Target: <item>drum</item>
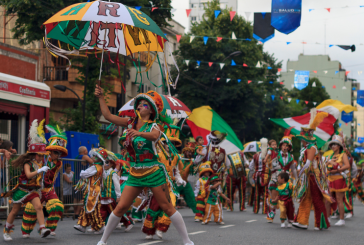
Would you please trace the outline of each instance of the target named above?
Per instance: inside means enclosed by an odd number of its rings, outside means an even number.
[[[233,169],[233,174],[235,178],[240,178],[246,175],[244,163],[244,161],[241,156],[239,152],[235,152],[237,153],[229,154],[228,156],[231,163],[232,171]]]

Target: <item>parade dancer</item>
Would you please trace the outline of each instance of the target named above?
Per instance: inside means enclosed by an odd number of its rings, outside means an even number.
[[[290,181],[289,183],[290,176],[288,172],[287,172],[281,171],[283,172],[280,172],[277,178],[277,182],[278,186],[276,188],[277,193],[278,191],[278,195],[271,201],[276,202],[278,202],[280,210],[281,228],[285,228],[285,222],[288,218],[288,222],[287,227],[290,228],[292,227],[292,223],[294,219],[294,206],[292,198],[293,189],[293,185]]]
[[[234,196],[236,189],[238,190],[239,194],[239,210],[242,211],[246,211],[245,207],[246,187],[246,183],[247,179],[245,175],[240,177],[234,176],[232,169],[230,167],[229,172],[229,173],[226,180],[227,193],[227,197],[232,201],[229,203],[229,210],[232,211],[234,210],[234,204],[233,206],[234,200]],[[240,152],[240,160],[244,166],[245,167],[246,160],[243,152]]]
[[[313,134],[317,127],[329,114],[325,112],[317,112],[315,108],[310,110],[311,118],[309,122],[309,128],[301,128],[301,134],[295,137],[300,139],[303,145],[300,158],[302,168],[301,168],[297,184],[295,188],[296,199],[298,199],[300,203],[297,214],[295,218],[295,221],[292,225],[297,228],[306,229],[308,228],[309,217],[312,205],[313,205],[315,217],[315,230],[328,229],[330,226],[325,206],[325,202],[333,202],[328,191],[327,181],[323,166],[321,162],[321,158],[316,143],[316,139]]]
[[[46,228],[51,229],[51,237],[56,235],[55,231],[57,227],[58,222],[63,214],[64,208],[63,203],[59,199],[56,193],[54,188],[54,184],[58,175],[62,168],[62,161],[59,160],[59,157],[65,157],[69,154],[66,148],[67,142],[67,138],[65,134],[58,126],[54,127],[50,125],[46,125],[46,128],[50,131],[51,135],[49,139],[49,144],[45,149],[50,153],[47,158],[45,166],[49,166],[49,170],[44,174],[43,179],[43,188],[41,191],[41,203],[46,203],[46,209],[48,213],[46,224]],[[35,226],[36,220],[35,210],[32,204],[28,203],[25,208],[22,223],[22,230],[23,238],[28,238],[33,230]],[[40,127],[44,123],[45,119],[39,125]]]
[[[205,200],[207,196],[206,189],[206,184],[211,174],[213,174],[213,171],[210,166],[212,162],[206,162],[202,164],[201,164],[199,168],[199,175],[200,177],[195,186],[195,190],[194,192],[197,204],[196,203],[196,208],[197,212],[195,216],[195,222],[197,222],[202,221],[205,215],[205,206],[206,208]]]
[[[337,204],[339,212],[340,220],[334,226],[341,226],[345,225],[344,214],[345,216],[344,200],[345,202],[345,194],[349,189],[347,184],[347,180],[349,172],[350,166],[348,155],[344,152],[343,141],[342,137],[338,135],[334,135],[329,143],[329,148],[331,148],[334,152],[330,157],[328,162],[326,163],[327,167],[328,179],[329,183],[329,187],[331,194],[336,200],[335,207]],[[330,214],[331,208],[328,204],[327,209],[328,214]],[[336,207],[333,208],[336,210]]]
[[[40,200],[41,190],[41,185],[42,173],[46,173],[49,169],[48,165],[42,167],[44,156],[48,154],[46,150],[46,142],[43,131],[42,126],[38,129],[38,125],[37,120],[34,120],[29,131],[29,147],[27,153],[23,154],[16,159],[12,161],[11,165],[13,169],[22,168],[21,174],[18,178],[18,183],[11,191],[0,194],[2,198],[10,197],[12,198],[13,206],[7,218],[6,224],[4,228],[4,234],[3,236],[5,241],[9,241],[13,240],[10,235],[14,229],[13,221],[20,210],[21,206],[27,204],[28,202],[32,203],[36,217],[39,223],[39,229],[38,231],[42,238],[47,237],[51,232],[51,230],[45,227],[43,208]]]
[[[265,137],[260,140],[261,146],[261,152],[257,152],[253,157],[253,161],[250,162],[249,170],[249,178],[253,187],[252,194],[254,199],[253,206],[253,212],[257,214],[259,211],[261,201],[263,205],[262,210],[262,214],[267,214],[268,185],[270,178],[270,170],[268,166],[264,161],[267,155],[268,147],[268,141]]]
[[[220,195],[229,205],[231,201],[231,200],[225,196],[222,192],[221,183],[221,179],[216,175],[212,175],[206,184],[207,198],[205,210],[205,214],[203,220],[202,225],[207,225],[211,219],[212,213],[214,216],[214,221],[218,224],[222,225],[226,223],[223,222],[222,208],[222,205],[220,201]]]
[[[105,228],[105,224],[102,218],[100,197],[101,195],[101,187],[103,180],[103,165],[108,159],[108,153],[102,147],[97,149],[93,149],[88,153],[94,162],[88,169],[80,171],[80,180],[76,186],[76,191],[85,191],[84,198],[84,206],[81,211],[77,224],[73,227],[80,232],[85,233],[87,226],[91,226],[95,234],[102,234]]]
[[[103,96],[103,90],[96,84],[95,94],[99,99],[101,111],[106,120],[110,121],[116,125],[128,128],[125,144],[128,152],[131,158],[130,165],[131,163],[130,173],[123,192],[120,197],[120,201],[113,212],[110,216],[106,227],[102,237],[97,245],[104,245],[113,231],[119,223],[120,219],[127,211],[135,199],[145,187],[150,188],[153,194],[160,206],[170,219],[181,237],[184,245],[192,245],[194,244],[189,238],[185,224],[181,215],[173,206],[170,200],[169,190],[166,179],[170,180],[164,165],[158,159],[156,148],[163,130],[162,122],[168,120],[167,115],[163,112],[164,107],[162,98],[157,92],[153,91],[137,95],[134,99],[134,111],[137,118],[122,118],[111,114]]]
[[[159,147],[158,160],[159,162],[163,163],[170,179],[172,182],[168,182],[169,193],[169,197],[174,207],[176,206],[176,201],[179,194],[177,191],[171,191],[177,189],[175,185],[181,186],[185,186],[186,182],[182,178],[180,175],[179,169],[183,168],[182,163],[179,157],[176,149],[170,149],[170,147],[178,147],[182,144],[176,132],[180,133],[179,132],[179,128],[171,124],[170,127],[165,127],[165,135],[168,139],[173,145],[168,146],[166,138],[162,138],[163,145]],[[169,218],[159,205],[156,198],[152,194],[149,201],[149,205],[143,225],[142,230],[146,235],[147,233],[146,239],[153,239],[153,235],[156,234],[161,240],[163,237],[163,233],[167,232],[172,221]]]
[[[294,156],[290,153],[293,149],[292,139],[293,135],[290,134],[292,128],[287,129],[284,134],[284,135],[279,144],[279,151],[277,157],[274,158],[269,165],[270,165],[271,169],[271,176],[268,188],[271,198],[270,200],[276,200],[278,195],[278,191],[276,190],[278,186],[278,175],[281,173],[291,173],[296,180],[297,178],[297,174],[296,167],[294,163]],[[275,214],[276,207],[278,202],[269,201],[268,205],[267,222],[272,224]]]

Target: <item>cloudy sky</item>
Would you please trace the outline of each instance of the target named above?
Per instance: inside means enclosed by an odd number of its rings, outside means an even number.
[[[286,71],[287,60],[297,60],[299,54],[303,53],[307,55],[326,54],[330,56],[331,60],[337,60],[341,62],[343,68],[350,72],[347,77],[357,79],[361,84],[361,89],[364,89],[364,71],[360,76],[359,73],[364,70],[364,0],[302,0],[302,13],[301,26],[292,33],[288,35],[275,31],[275,37],[264,44],[264,49],[270,53],[274,53],[276,58],[283,61],[283,71]],[[238,0],[238,14],[246,18],[245,12],[271,12],[271,0]],[[173,8],[178,9],[174,13],[174,19],[186,27],[186,32],[188,32],[188,19],[186,15],[186,11],[189,7],[189,0],[172,0],[172,4]],[[350,50],[346,51],[338,47],[333,47],[329,48],[329,44],[346,45],[356,45],[356,51],[352,53]],[[253,21],[253,14],[251,14],[248,21]],[[330,13],[325,9],[330,7]],[[287,46],[286,42],[293,42]],[[325,31],[326,33],[326,46],[325,43]],[[308,43],[303,46],[303,41]],[[309,12],[309,8],[314,10]]]

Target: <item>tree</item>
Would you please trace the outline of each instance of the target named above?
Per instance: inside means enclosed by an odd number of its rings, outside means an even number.
[[[16,25],[12,30],[15,38],[19,39],[20,44],[26,44],[43,39],[44,35],[44,31],[42,24],[48,19],[62,9],[75,3],[84,2],[84,0],[30,0],[0,0],[0,4],[5,7],[7,15],[13,14],[17,15]],[[99,133],[99,127],[98,119],[99,113],[99,103],[97,98],[93,95],[96,83],[99,76],[100,61],[93,55],[89,55],[88,59],[86,58],[78,58],[72,59],[74,67],[78,69],[79,75],[76,81],[83,85],[86,77],[88,60],[89,58],[88,81],[86,88],[86,102],[85,131],[89,133]],[[120,2],[128,6],[142,6],[142,11],[148,15],[160,26],[168,26],[166,19],[171,19],[171,0],[124,0],[115,2]],[[78,131],[82,131],[82,105],[75,108],[68,108],[64,110],[65,115],[62,119],[61,123],[67,130]],[[105,75],[118,74],[116,65],[108,65],[115,67],[111,69],[111,73],[107,72]],[[105,83],[101,83],[107,96],[111,88]],[[151,13],[150,7],[159,7]],[[120,69],[120,77],[123,77],[123,69]],[[127,67],[130,67],[130,62],[127,62]]]
[[[179,51],[175,53],[181,72],[182,81],[175,92],[182,101],[192,109],[204,105],[209,105],[228,123],[243,142],[250,140],[258,140],[263,136],[271,136],[279,128],[268,121],[268,117],[282,117],[289,114],[290,109],[286,102],[279,99],[288,92],[277,80],[277,69],[281,67],[281,62],[277,62],[273,55],[263,52],[263,46],[259,44],[252,38],[253,32],[253,26],[240,16],[235,16],[231,23],[229,9],[220,10],[219,4],[216,0],[207,4],[204,20],[197,24],[193,24],[189,34],[182,37]],[[248,38],[253,41],[224,39],[218,42],[214,39],[209,39],[205,46],[203,39],[197,37],[190,43],[190,36],[231,37],[233,32],[239,38]],[[236,51],[241,51],[242,55],[231,57],[224,61],[224,67],[220,71],[220,65],[227,56]],[[215,18],[214,9],[222,11],[218,18]],[[263,64],[263,68],[255,68],[258,61]],[[239,66],[232,66],[232,59]],[[197,61],[201,61],[200,67],[196,67]],[[215,62],[210,68],[208,62]],[[188,66],[184,60],[190,60]],[[227,78],[231,80],[227,84]],[[242,65],[247,63],[248,67]]]

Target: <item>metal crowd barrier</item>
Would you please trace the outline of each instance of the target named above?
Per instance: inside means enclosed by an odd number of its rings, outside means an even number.
[[[72,159],[65,158],[61,159],[63,164],[54,184],[54,188],[60,200],[63,202],[65,210],[62,219],[65,215],[74,217],[79,214],[83,205],[83,193],[81,192],[75,193],[74,189],[74,185],[78,182],[81,170],[85,170],[89,165],[84,161],[79,159]],[[8,161],[2,153],[0,153],[0,193],[11,190],[18,182],[18,177],[21,173],[21,168],[16,169],[12,168],[11,163],[12,160],[16,159],[19,155],[12,155]],[[0,213],[6,211],[7,216],[11,208],[11,203],[9,202],[9,198],[0,198]],[[68,183],[65,181],[64,174],[71,176],[72,183]],[[67,174],[66,170],[70,167],[72,172],[68,173]]]

